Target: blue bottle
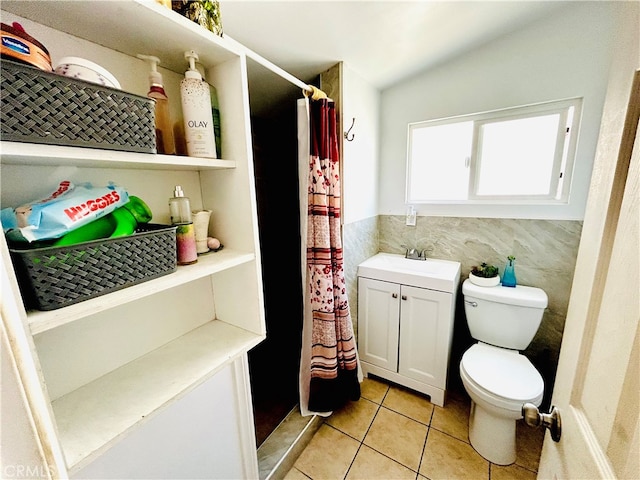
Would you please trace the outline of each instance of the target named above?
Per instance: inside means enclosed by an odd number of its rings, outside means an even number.
[[[509,287],[516,287],[517,282],[515,272],[515,256],[509,256],[502,278],[502,286]]]

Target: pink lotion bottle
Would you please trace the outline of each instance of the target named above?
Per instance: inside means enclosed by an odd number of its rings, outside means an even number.
[[[174,191],[174,197],[169,199],[169,206],[172,225],[177,226],[176,234],[177,250],[177,261],[178,265],[189,265],[197,262],[197,253],[195,231],[191,215],[191,211],[189,198],[185,196],[181,186],[177,185]]]

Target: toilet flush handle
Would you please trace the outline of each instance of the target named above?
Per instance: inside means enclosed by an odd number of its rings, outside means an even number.
[[[561,426],[561,416],[558,408],[554,406],[551,407],[551,411],[547,414],[539,412],[538,407],[531,403],[525,403],[522,407],[522,414],[526,424],[532,427],[542,427],[550,430],[551,438],[556,442],[560,441],[562,429]]]
[[[466,304],[472,307],[477,307],[478,305],[478,303],[474,301],[465,300],[465,304]]]

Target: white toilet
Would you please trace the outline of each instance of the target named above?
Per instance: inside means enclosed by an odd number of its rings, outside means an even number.
[[[464,297],[466,318],[472,337],[479,341],[464,353],[460,365],[460,373],[463,384],[472,401],[469,422],[469,439],[475,450],[492,463],[505,466],[516,461],[516,420],[522,418],[522,405],[528,402],[539,406],[543,397],[544,383],[540,374],[527,358],[518,352],[528,347],[539,327],[548,301],[546,293],[538,288],[524,286],[508,287],[499,286],[491,287],[476,286],[467,279],[463,284],[462,292]]]

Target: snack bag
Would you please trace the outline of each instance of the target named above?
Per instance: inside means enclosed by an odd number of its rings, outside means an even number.
[[[4,231],[8,238],[14,241],[31,242],[58,238],[71,231],[111,212],[128,202],[128,193],[124,188],[111,184],[104,187],[94,187],[89,183],[75,185],[67,180],[63,180],[55,191],[47,197],[15,208],[5,208],[0,211],[0,219]]]

